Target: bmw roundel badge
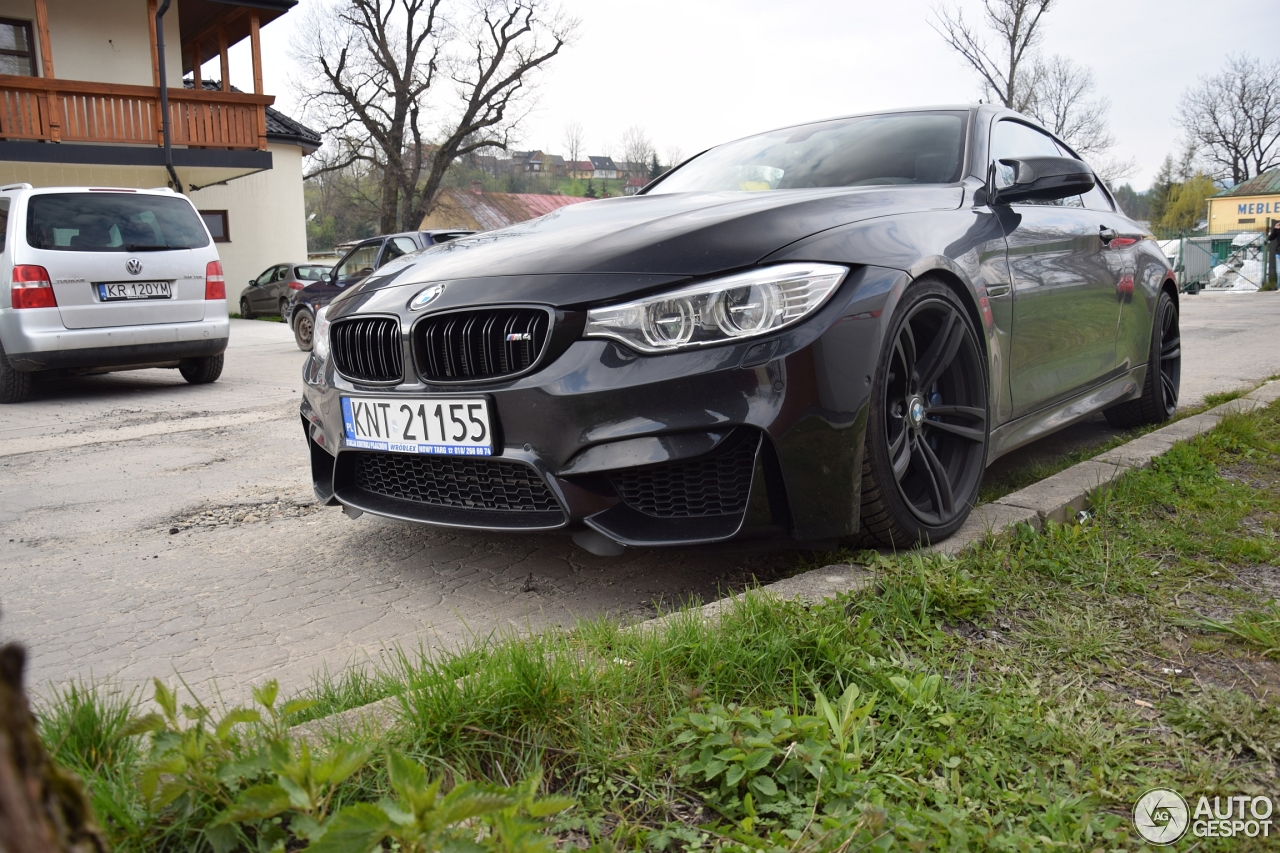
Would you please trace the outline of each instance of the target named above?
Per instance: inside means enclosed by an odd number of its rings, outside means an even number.
[[[417,294],[409,303],[409,310],[414,311],[422,309],[437,298],[445,290],[445,285],[441,284],[437,284],[427,288]]]

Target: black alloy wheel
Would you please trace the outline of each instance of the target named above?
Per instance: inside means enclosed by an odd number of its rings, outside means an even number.
[[[1140,397],[1109,408],[1104,413],[1109,424],[1115,427],[1126,428],[1163,423],[1171,419],[1176,413],[1180,391],[1181,355],[1178,305],[1168,290],[1162,290],[1156,304],[1147,373]]]
[[[247,298],[242,296],[239,303],[241,319],[252,319],[254,315],[253,314],[248,301]]]
[[[871,417],[867,431],[862,490],[862,540],[870,546],[899,547],[940,541],[962,526],[977,498],[985,463],[989,436],[988,385],[984,351],[965,305],[949,287],[927,277],[909,288],[893,315],[872,388]]]
[[[298,308],[294,313],[294,318],[292,324],[296,343],[301,351],[310,352],[313,347],[314,317],[308,309]]]

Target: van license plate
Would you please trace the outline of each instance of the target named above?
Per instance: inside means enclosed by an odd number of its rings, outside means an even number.
[[[342,397],[341,402],[347,447],[407,453],[480,456],[492,456],[492,431],[486,398],[382,398]]]
[[[100,301],[114,301],[148,299],[168,299],[172,297],[172,283],[168,281],[140,281],[136,282],[100,283],[96,285]]]

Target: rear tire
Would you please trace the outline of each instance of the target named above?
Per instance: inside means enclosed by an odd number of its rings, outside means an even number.
[[[308,309],[298,308],[294,313],[292,324],[296,344],[301,351],[308,352],[313,350],[314,317]]]
[[[873,547],[906,547],[943,540],[961,527],[978,498],[989,438],[988,384],[984,350],[965,304],[946,284],[926,277],[907,289],[889,324],[872,385],[872,396],[864,450],[861,504],[861,543]]]
[[[223,369],[224,361],[224,354],[214,356],[199,358],[184,359],[180,361],[178,369],[185,380],[189,383],[195,385],[212,383],[218,379]]]
[[[1180,388],[1180,372],[1181,360],[1178,306],[1167,290],[1162,290],[1156,304],[1149,355],[1148,367],[1141,396],[1104,410],[1105,419],[1112,427],[1128,429],[1140,426],[1163,423],[1171,419],[1176,413]]]
[[[241,319],[253,319],[254,316],[249,303],[245,297],[242,297],[239,302]]]
[[[30,397],[34,378],[32,373],[18,370],[11,364],[1,344],[0,347],[0,404],[21,403]]]
[[[288,301],[284,299],[279,300],[278,314],[283,322],[287,322],[288,314]]]

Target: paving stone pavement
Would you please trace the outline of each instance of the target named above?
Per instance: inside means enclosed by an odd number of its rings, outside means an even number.
[[[220,690],[228,699],[243,699],[249,685],[274,676],[287,688],[304,687],[316,671],[382,660],[396,649],[450,645],[494,631],[535,629],[602,614],[640,619],[654,614],[655,604],[705,598],[784,576],[815,555],[786,550],[733,553],[686,550],[630,552],[619,558],[596,558],[556,535],[493,535],[409,526],[368,516],[352,521],[333,508],[313,508],[296,410],[302,358],[283,325],[236,320],[224,378],[213,386],[187,387],[174,371],[151,370],[46,383],[32,403],[0,408],[0,639],[19,639],[31,649],[30,680],[38,692],[71,678],[109,677],[126,686],[143,685],[153,676],[181,677],[199,691]],[[1280,320],[1280,296],[1262,294],[1185,300],[1184,317],[1184,400],[1280,373],[1280,351],[1272,341]]]

